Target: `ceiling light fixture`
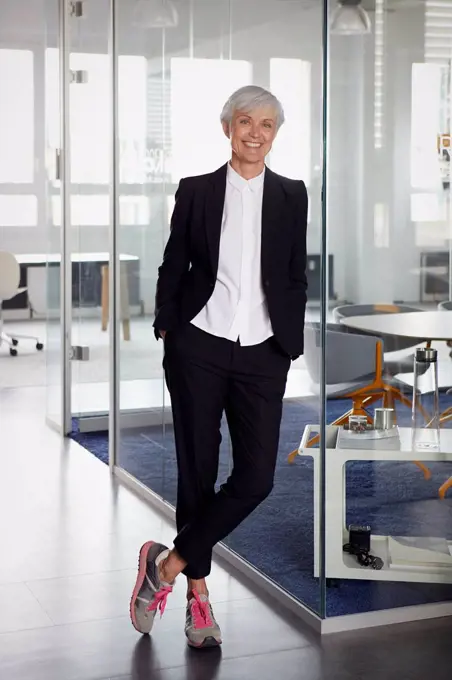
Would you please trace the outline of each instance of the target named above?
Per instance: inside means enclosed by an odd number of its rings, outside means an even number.
[[[172,28],[178,26],[178,14],[172,0],[137,0],[135,6],[133,14],[133,24],[146,29],[151,28]]]
[[[331,33],[335,35],[363,35],[371,32],[371,22],[367,13],[361,5],[361,0],[339,0],[338,5],[333,12],[330,25]]]

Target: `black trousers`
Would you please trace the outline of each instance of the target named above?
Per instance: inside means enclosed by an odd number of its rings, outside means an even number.
[[[242,522],[272,491],[279,438],[283,399],[290,360],[281,350],[273,338],[255,346],[247,347],[209,334],[188,323],[183,328],[167,333],[165,340],[165,374],[168,388],[171,395],[178,469],[178,487],[176,516],[178,534],[174,542],[177,551],[187,564],[185,575],[193,579],[202,579],[210,573],[213,547]],[[232,443],[233,469],[225,484],[216,492],[221,437],[220,424],[225,411]]]

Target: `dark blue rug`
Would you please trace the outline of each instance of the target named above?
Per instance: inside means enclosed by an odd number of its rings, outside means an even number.
[[[285,401],[281,430],[279,454],[274,491],[267,501],[228,538],[225,544],[316,612],[320,609],[320,583],[313,576],[313,480],[312,460],[299,458],[294,466],[287,465],[287,454],[297,447],[305,425],[319,421],[319,403],[314,400]],[[438,497],[438,488],[452,473],[452,464],[442,463],[431,465],[432,479],[426,482],[418,468],[413,463],[371,462],[351,462],[347,468],[347,522],[370,523],[375,534],[444,536],[452,540],[452,497],[442,502]],[[118,464],[174,506],[176,498],[176,464],[172,426],[167,426],[164,431],[162,426],[136,430],[129,429],[122,431]],[[389,608],[452,600],[452,586],[342,580],[338,587],[327,588],[327,616],[333,616],[379,610]],[[104,462],[108,463],[108,436],[106,432],[80,433],[75,422],[73,438]],[[227,477],[230,464],[229,441],[224,423],[220,460],[219,482]],[[329,400],[327,411],[329,423],[349,408],[348,400]],[[408,409],[398,406],[399,425],[408,425],[410,417]],[[441,395],[441,411],[452,404],[451,396]]]

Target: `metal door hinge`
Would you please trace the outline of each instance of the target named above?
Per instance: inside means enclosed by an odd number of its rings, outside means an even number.
[[[60,149],[55,149],[55,179],[57,180],[61,180],[62,178],[62,150]]]
[[[84,16],[83,0],[76,0],[78,1],[73,1],[69,2],[69,12],[70,16],[76,18],[80,18]]]
[[[88,72],[84,70],[71,70],[70,73],[70,83],[73,84],[84,84],[88,82]]]
[[[69,359],[72,361],[88,361],[90,357],[90,351],[89,347],[85,346],[71,346],[69,353]]]

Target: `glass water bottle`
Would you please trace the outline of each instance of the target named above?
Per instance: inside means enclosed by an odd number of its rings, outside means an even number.
[[[437,350],[432,348],[418,348],[415,353],[414,366],[414,376],[412,406],[412,438],[413,450],[430,450],[439,449],[440,443],[440,424]]]

